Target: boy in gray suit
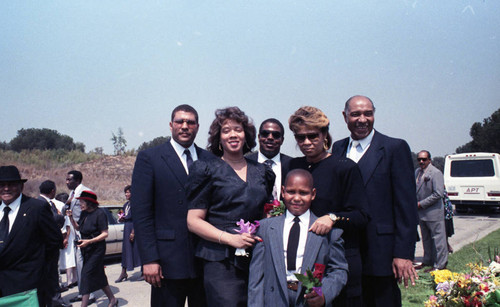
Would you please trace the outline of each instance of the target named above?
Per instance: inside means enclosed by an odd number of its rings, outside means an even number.
[[[261,220],[257,235],[261,237],[263,241],[256,244],[250,266],[248,306],[312,306],[329,306],[347,282],[347,263],[344,255],[343,242],[341,238],[342,230],[334,228],[325,236],[320,236],[308,231],[310,226],[317,218],[309,209],[317,191],[313,187],[313,179],[310,173],[301,169],[295,169],[288,173],[282,191],[283,200],[287,208],[286,214],[278,217]],[[322,281],[322,295],[312,292],[305,295],[305,289],[298,282],[295,273],[304,274],[307,269],[312,269],[315,263],[325,264],[325,275]]]

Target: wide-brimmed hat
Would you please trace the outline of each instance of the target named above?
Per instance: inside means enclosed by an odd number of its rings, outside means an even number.
[[[99,204],[97,200],[97,195],[93,192],[89,190],[85,190],[84,192],[83,190],[79,197],[76,197],[76,199],[88,201],[93,203],[99,205]]]
[[[19,171],[17,167],[13,165],[8,165],[10,166],[0,166],[0,181],[7,182],[23,182],[23,183],[27,181],[27,179],[21,179],[21,177]]]

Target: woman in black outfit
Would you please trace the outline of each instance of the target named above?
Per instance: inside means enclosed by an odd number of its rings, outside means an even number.
[[[240,228],[235,224],[241,220],[253,222],[264,217],[264,205],[271,195],[275,177],[270,168],[244,157],[256,144],[255,139],[256,131],[254,126],[246,115],[237,106],[215,111],[216,117],[210,128],[208,150],[222,158],[205,161],[196,161],[190,169],[186,187],[189,206],[187,221],[189,230],[201,237],[196,250],[196,256],[203,259],[204,283],[208,306],[246,306],[247,302],[249,256],[235,256],[236,248],[250,249],[259,238],[254,235],[238,233],[234,230]]]
[[[81,282],[80,289],[82,296],[82,300],[81,307],[87,307],[90,293],[100,289],[105,293],[109,300],[108,306],[118,306],[118,301],[110,289],[104,270],[104,259],[106,247],[105,239],[108,235],[108,223],[106,213],[98,207],[97,197],[95,193],[87,190],[82,192],[79,199],[82,212],[78,223],[73,219],[71,209],[67,213],[75,229],[80,232],[81,238],[78,242],[78,246],[81,250],[83,258],[83,265],[81,273]]]
[[[124,223],[123,239],[122,248],[122,270],[120,275],[116,281],[114,282],[119,283],[127,279],[128,275],[126,271],[133,271],[135,267],[141,266],[141,264],[138,247],[135,241],[135,235],[131,211],[130,208],[131,189],[131,185],[127,185],[124,189],[125,196],[127,201],[123,206],[123,210],[124,214],[118,221]],[[143,276],[138,280],[143,280]]]
[[[320,218],[311,226],[311,231],[320,234],[327,234],[334,226],[344,230],[342,237],[344,241],[345,254],[349,267],[349,277],[347,285],[333,303],[334,306],[362,306],[361,278],[362,272],[360,249],[360,235],[362,230],[368,222],[368,217],[366,209],[367,201],[361,174],[356,163],[346,158],[335,158],[328,151],[332,143],[332,138],[328,131],[329,127],[329,120],[323,112],[315,107],[305,106],[297,110],[289,119],[289,127],[293,132],[298,145],[301,151],[305,156],[300,158],[294,158],[290,164],[290,170],[297,168],[308,170],[312,174],[316,191],[316,197],[311,206],[311,211]]]

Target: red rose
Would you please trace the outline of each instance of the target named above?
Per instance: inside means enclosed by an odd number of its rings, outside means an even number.
[[[314,266],[314,270],[313,275],[316,279],[317,277],[319,281],[321,281],[323,277],[325,269],[325,265],[323,264],[315,263]]]

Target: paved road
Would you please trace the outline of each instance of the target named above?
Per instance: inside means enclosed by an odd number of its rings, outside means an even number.
[[[106,272],[110,286],[115,296],[119,298],[119,306],[149,306],[150,294],[150,285],[143,281],[137,281],[141,274],[139,269],[129,273],[129,280],[123,282],[118,284],[114,282],[120,274],[121,270],[121,266],[118,259],[107,264],[106,268]],[[470,213],[466,215],[458,215],[454,217],[455,235],[449,240],[455,251],[458,250],[465,245],[481,238],[500,227],[500,214],[477,213],[473,214]],[[102,291],[97,291],[97,306],[102,307],[107,306],[107,298]],[[77,289],[74,288],[62,294],[66,302],[77,294]],[[416,249],[416,260],[421,261],[423,255],[422,244],[418,241]],[[81,303],[74,303],[73,306],[78,307]]]

